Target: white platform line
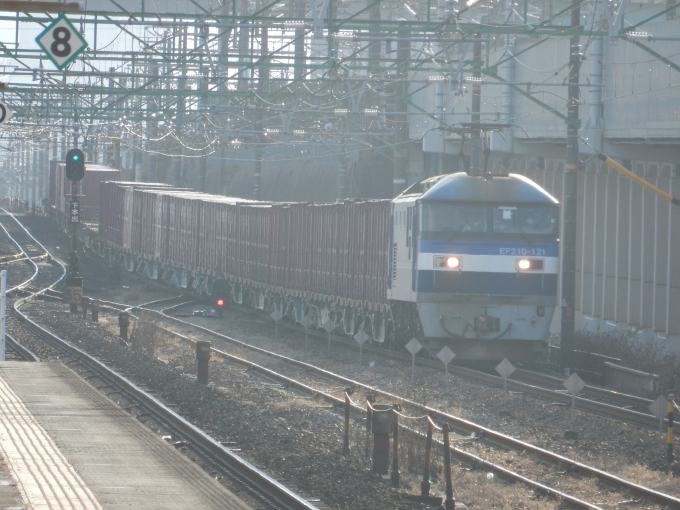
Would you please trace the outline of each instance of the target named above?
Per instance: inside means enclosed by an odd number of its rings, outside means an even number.
[[[0,447],[17,482],[17,486],[28,508],[39,510],[45,509],[86,510],[103,508],[75,470],[23,403],[4,380],[0,378]]]

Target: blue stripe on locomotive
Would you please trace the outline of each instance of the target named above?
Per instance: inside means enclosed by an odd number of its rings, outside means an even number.
[[[538,242],[534,244],[527,244],[526,242],[489,240],[480,240],[468,241],[462,240],[450,242],[431,240],[421,240],[419,246],[419,254],[444,254],[449,253],[463,255],[506,255],[529,256],[538,256],[555,257],[559,256],[559,251],[558,244],[554,242]]]

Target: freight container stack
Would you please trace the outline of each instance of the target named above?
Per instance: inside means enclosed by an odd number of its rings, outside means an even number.
[[[121,174],[120,170],[88,163],[85,167],[85,174],[82,180],[77,183],[80,205],[80,218],[85,221],[99,218],[101,201],[100,193],[101,183],[107,181],[115,181],[120,179]],[[51,161],[50,165],[49,188],[48,202],[62,213],[66,213],[69,206],[71,191],[71,182],[65,176],[64,162]]]
[[[99,235],[105,240],[115,246],[122,248],[127,244],[124,241],[125,221],[133,217],[127,213],[125,208],[126,202],[131,208],[132,200],[132,189],[172,189],[171,185],[159,183],[115,182],[102,182],[100,186],[100,208]],[[131,234],[131,224],[126,231]],[[129,242],[126,249],[130,249]]]
[[[390,200],[349,201],[330,204],[280,203],[257,202],[196,192],[158,184],[107,182],[101,185],[102,207],[99,232],[102,238],[116,249],[147,261],[241,282],[246,282],[289,293],[307,292],[337,298],[344,298],[372,305],[383,305],[386,301],[387,254]]]

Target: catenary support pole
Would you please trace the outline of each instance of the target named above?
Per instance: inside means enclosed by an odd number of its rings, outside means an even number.
[[[482,148],[481,131],[479,128],[481,107],[481,72],[478,70],[483,67],[482,54],[482,43],[478,40],[481,36],[475,33],[474,38],[476,39],[473,45],[473,67],[475,71],[473,74],[474,81],[472,85],[471,102],[471,127],[472,131],[470,135],[471,142],[470,167],[470,175],[481,175],[481,152]]]
[[[397,73],[399,80],[394,89],[395,95],[394,113],[392,121],[394,136],[393,159],[393,197],[398,195],[406,188],[408,173],[408,148],[409,132],[406,97],[408,90],[409,62],[411,49],[410,32],[398,31],[397,51],[398,67]]]
[[[579,126],[579,75],[581,60],[579,37],[575,35],[570,38],[570,49],[568,99],[567,111],[568,115],[566,155],[564,179],[563,218],[563,253],[561,323],[561,367],[570,374],[574,367],[575,295],[576,276],[575,278],[576,262],[577,181],[579,146],[578,130]],[[574,0],[571,15],[571,24],[573,30],[580,25],[580,1]]]

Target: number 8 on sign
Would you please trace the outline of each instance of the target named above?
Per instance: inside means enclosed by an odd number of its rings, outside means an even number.
[[[71,37],[71,32],[63,27],[57,27],[52,32],[54,40],[50,48],[53,54],[58,57],[66,57],[70,55],[72,50],[71,45],[67,43]]]
[[[36,41],[49,58],[55,65],[57,69],[61,70],[74,60],[80,53],[86,49],[87,43],[80,33],[62,13],[58,18],[45,29],[41,34],[36,37]]]

